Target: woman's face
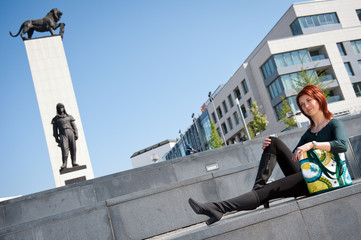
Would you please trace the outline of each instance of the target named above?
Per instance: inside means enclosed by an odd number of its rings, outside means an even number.
[[[309,116],[312,117],[320,111],[320,107],[318,101],[311,97],[312,96],[306,95],[302,95],[299,99],[299,103],[304,113]]]

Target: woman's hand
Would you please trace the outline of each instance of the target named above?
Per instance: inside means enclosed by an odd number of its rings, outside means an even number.
[[[292,159],[294,161],[299,161],[301,158],[304,152],[306,152],[312,149],[313,148],[313,144],[314,143],[311,142],[307,143],[297,148],[294,153]]]
[[[269,138],[272,136],[269,136],[269,137],[265,139],[262,147],[263,150],[268,147],[271,143],[271,139]]]

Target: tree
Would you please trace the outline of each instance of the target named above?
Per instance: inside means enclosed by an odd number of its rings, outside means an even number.
[[[251,106],[251,114],[253,115],[253,119],[251,124],[250,125],[256,135],[259,131],[260,132],[262,136],[262,130],[263,132],[266,128],[268,123],[266,115],[259,112],[260,108],[262,108],[262,106],[258,106],[256,102],[254,101]]]
[[[284,123],[284,124],[288,126],[287,128],[290,129],[298,125],[294,117],[293,116],[289,117],[289,114],[293,114],[292,111],[292,110],[289,104],[289,101],[282,96],[281,95],[282,104],[281,108],[279,112],[279,116],[280,118]]]
[[[212,150],[213,149],[222,147],[223,143],[223,139],[220,136],[217,130],[216,129],[215,125],[212,120],[210,121],[211,127],[211,137],[209,143],[209,144]]]
[[[317,73],[315,69],[309,70],[302,67],[300,72],[298,72],[298,78],[294,79],[292,79],[293,81],[294,86],[293,88],[297,93],[301,91],[305,85],[311,84],[315,85],[320,88],[323,92],[326,98],[326,100],[329,96],[330,92],[331,91],[327,90],[328,85],[332,83],[332,81],[327,83],[322,82],[323,78],[327,76],[324,70]]]

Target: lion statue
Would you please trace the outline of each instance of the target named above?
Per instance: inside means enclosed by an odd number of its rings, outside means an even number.
[[[34,31],[43,32],[50,31],[50,32],[53,37],[54,33],[54,29],[55,30],[60,27],[59,36],[63,37],[64,30],[65,24],[63,23],[57,23],[60,19],[63,13],[59,10],[57,8],[53,8],[45,17],[41,19],[29,20],[25,21],[21,26],[18,33],[14,36],[9,30],[9,32],[12,37],[16,37],[20,34],[23,40],[30,39],[31,39],[32,36]],[[26,32],[28,36],[28,38],[27,39],[24,35]]]

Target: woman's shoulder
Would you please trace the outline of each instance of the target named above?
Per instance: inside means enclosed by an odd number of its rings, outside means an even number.
[[[334,118],[332,118],[329,123],[331,125],[335,125],[333,126],[338,125],[342,125],[342,121],[338,119]]]

